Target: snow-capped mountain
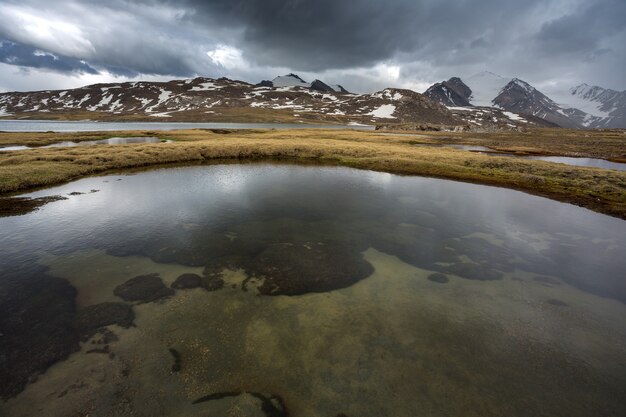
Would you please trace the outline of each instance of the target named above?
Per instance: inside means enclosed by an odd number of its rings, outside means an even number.
[[[272,81],[264,80],[257,84],[259,86],[274,87],[300,87],[314,89],[312,90],[327,92],[332,91],[345,93],[349,93],[345,88],[340,85],[329,85],[317,79],[312,82],[307,82],[297,75],[292,73],[286,75],[275,77]]]
[[[590,86],[587,84],[581,84],[565,92],[557,92],[553,94],[554,98],[569,116],[583,126],[590,128],[622,128],[626,127],[626,91],[618,91],[604,88],[597,86]]]
[[[458,129],[517,129],[532,126],[547,126],[543,120],[531,120],[499,109],[474,107],[468,112],[465,107],[447,107],[426,96],[411,90],[390,88],[371,94],[351,94],[340,86],[333,87],[319,80],[308,83],[293,73],[254,85],[226,78],[214,79],[200,77],[193,79],[164,82],[130,82],[114,84],[97,84],[69,90],[0,93],[0,118],[85,120],[150,120],[165,119],[169,121],[210,122],[287,122],[388,124],[407,123],[427,129],[439,129],[435,125]],[[445,84],[467,99],[471,91],[460,79],[454,79]]]
[[[579,124],[568,116],[559,105],[545,95],[529,84],[519,79],[515,78],[506,84],[492,102],[494,106],[517,114],[533,116],[566,128],[580,128]]]
[[[563,93],[551,94],[556,101],[519,78],[506,78],[490,72],[482,72],[463,79],[455,77],[432,86],[423,94],[449,107],[458,107],[479,106],[483,108],[494,107],[523,116],[529,120],[542,119],[551,124],[569,128],[626,128],[626,93],[583,84]]]
[[[500,91],[511,81],[511,78],[506,78],[494,73],[488,71],[484,71],[473,75],[462,81],[467,85],[471,92],[471,96],[469,98],[471,105],[478,106],[492,106],[494,98],[499,95]]]
[[[446,81],[435,84],[425,91],[424,95],[447,106],[471,106],[470,100],[472,93],[471,89],[459,78],[453,77]]]
[[[404,122],[453,125],[463,125],[464,121],[457,118],[444,106],[414,91],[397,89],[386,89],[376,93],[357,95],[335,90],[318,80],[310,84],[299,82],[295,85],[284,85],[294,80],[289,76],[275,79],[279,87],[263,83],[256,85],[225,78],[213,79],[201,77],[187,80],[175,80],[167,82],[129,82],[117,84],[98,84],[70,90],[0,93],[0,112],[10,118],[52,119],[143,120],[165,119],[169,121],[203,121],[326,122],[375,124],[379,122]]]

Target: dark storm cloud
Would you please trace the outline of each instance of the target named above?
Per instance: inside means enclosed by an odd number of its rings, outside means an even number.
[[[34,68],[43,68],[63,72],[76,72],[81,73],[96,74],[98,71],[86,63],[80,60],[57,55],[28,46],[4,40],[6,41],[0,41],[0,62],[15,65]]]
[[[586,3],[573,12],[546,23],[542,26],[535,39],[541,50],[548,54],[557,54],[580,53],[589,54],[601,52],[600,42],[604,39],[620,33],[624,34],[626,27],[626,0],[604,0],[602,1],[593,1]],[[623,36],[621,40],[626,40]],[[621,47],[625,47],[623,42]]]
[[[521,19],[529,13],[540,0],[513,1],[489,0],[476,1],[430,0],[394,0],[390,1],[358,0],[345,1],[329,0],[306,1],[300,0],[232,0],[196,1],[190,0],[186,2],[193,10],[186,17],[196,22],[207,22],[240,26],[243,31],[242,44],[249,56],[261,64],[281,64],[296,69],[317,71],[332,68],[344,68],[369,65],[395,56],[399,53],[414,53],[423,52],[443,54],[460,41],[486,43],[484,36],[487,29],[510,29],[512,18]]]
[[[555,81],[567,74],[567,81],[604,83],[624,89],[626,57],[626,1],[622,0],[216,0],[57,0],[0,0],[0,38],[79,62],[84,61],[92,68],[127,77],[137,74],[162,76],[223,75],[254,81],[274,76],[279,71],[303,71],[309,76],[333,76],[328,82],[352,82],[351,88],[361,91],[371,89],[378,76],[381,83],[412,81],[437,81],[454,75],[465,76],[480,70],[492,70],[506,76],[517,76],[532,81]],[[57,71],[76,71],[68,61],[67,69],[45,57],[38,59]],[[22,62],[12,61],[14,65],[37,65],[29,55]]]

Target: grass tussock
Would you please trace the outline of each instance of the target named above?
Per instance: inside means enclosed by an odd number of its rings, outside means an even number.
[[[428,176],[508,187],[582,206],[601,212],[626,219],[626,172],[579,167],[507,157],[497,157],[447,148],[412,145],[417,140],[423,143],[469,143],[487,146],[497,142],[501,150],[523,149],[537,153],[549,153],[559,147],[553,143],[545,144],[538,136],[551,139],[558,134],[541,132],[534,136],[522,134],[485,134],[483,138],[472,134],[447,136],[441,133],[416,137],[406,136],[382,135],[375,132],[324,130],[260,130],[238,131],[185,130],[161,132],[123,132],[55,134],[51,133],[0,133],[0,143],[24,144],[31,140],[51,143],[66,140],[76,140],[81,137],[98,138],[114,136],[156,136],[176,140],[172,143],[121,145],[104,145],[68,148],[46,148],[15,152],[0,153],[0,193],[5,194],[60,183],[88,175],[104,173],[108,171],[171,164],[187,164],[226,160],[266,160],[313,161],[400,174]],[[623,152],[626,137],[593,138],[595,153],[588,153],[584,137],[569,137],[557,139],[570,151],[587,156],[612,155],[619,141]]]

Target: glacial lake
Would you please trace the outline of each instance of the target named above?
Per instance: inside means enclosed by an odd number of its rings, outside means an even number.
[[[626,222],[592,211],[511,190],[421,177],[405,177],[346,168],[262,163],[192,166],[86,178],[21,197],[64,196],[26,214],[0,218],[0,371],[0,416],[132,416],[420,416],[626,416]]]
[[[204,128],[209,129],[342,129],[373,130],[374,126],[356,124],[352,125],[308,124],[303,123],[291,124],[265,123],[196,123],[174,122],[107,122],[85,121],[56,121],[34,120],[6,120],[0,120],[0,132],[75,132],[98,131],[143,130],[171,130]]]

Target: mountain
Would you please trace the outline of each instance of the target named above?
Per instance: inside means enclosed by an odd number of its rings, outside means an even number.
[[[480,106],[481,108],[496,107],[502,110],[522,116],[527,120],[541,123],[541,119],[548,125],[554,125],[569,128],[626,128],[626,93],[583,84],[571,89],[566,93],[553,93],[551,98],[523,80],[503,77],[494,73],[485,71],[463,79],[457,77],[432,85],[424,94],[448,107],[463,107]]]
[[[424,95],[447,106],[471,106],[470,99],[472,91],[459,77],[453,77],[446,81],[435,84],[425,91]]]
[[[581,84],[570,89],[565,93],[555,94],[555,98],[559,104],[569,116],[583,126],[590,128],[626,128],[626,91],[618,91],[604,88],[597,86],[590,86],[587,84]]]
[[[559,105],[529,84],[521,80],[515,78],[506,84],[492,102],[494,106],[515,113],[537,117],[562,127],[571,128],[579,128],[582,126],[567,115]]]
[[[292,73],[286,75],[275,77],[272,81],[264,80],[260,82],[257,86],[275,87],[277,88],[282,87],[298,87],[309,88],[313,90],[325,92],[334,92],[349,93],[345,88],[340,85],[335,85],[331,86],[317,79],[310,83],[307,82],[297,75]]]
[[[493,106],[493,100],[500,92],[511,80],[489,71],[485,71],[473,75],[464,80],[463,80],[472,93],[470,97],[470,103],[475,106]]]
[[[115,84],[98,84],[70,90],[0,93],[0,112],[12,118],[85,120],[145,120],[166,119],[170,121],[242,122],[246,121],[263,122],[322,122],[375,124],[379,122],[440,124],[456,126],[466,124],[444,106],[414,91],[398,89],[386,89],[376,93],[359,95],[337,90],[318,80],[309,85],[293,74],[283,77],[278,77],[271,81],[272,85],[264,82],[257,85],[225,78],[213,79],[201,77],[187,80],[175,80],[167,82],[130,82]]]

